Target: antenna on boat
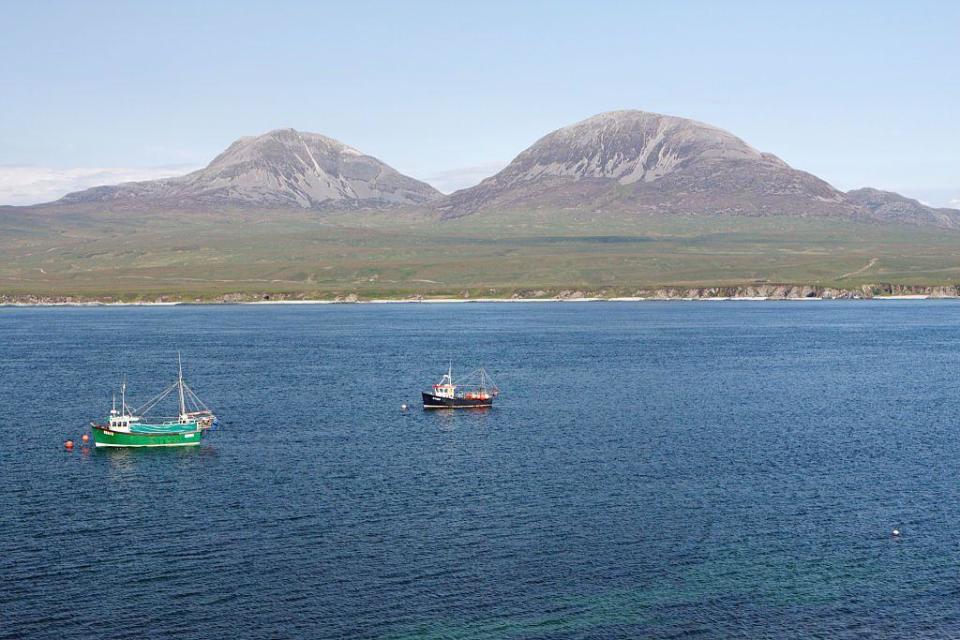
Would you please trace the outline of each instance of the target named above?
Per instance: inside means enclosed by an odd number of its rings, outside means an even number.
[[[126,415],[125,392],[126,384],[125,375],[124,375],[121,382],[121,411],[122,415]]]
[[[179,391],[180,413],[181,417],[185,415],[186,411],[184,393],[184,388],[182,368],[182,361],[180,352],[178,350],[178,383]]]

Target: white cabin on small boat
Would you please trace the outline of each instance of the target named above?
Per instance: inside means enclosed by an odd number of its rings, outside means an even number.
[[[434,396],[445,398],[455,398],[455,394],[457,386],[452,383],[452,371],[443,375],[441,381],[433,386]]]
[[[129,431],[132,425],[140,421],[140,417],[127,414],[127,413],[122,414],[115,409],[112,409],[110,413],[108,424],[109,429],[116,431]]]

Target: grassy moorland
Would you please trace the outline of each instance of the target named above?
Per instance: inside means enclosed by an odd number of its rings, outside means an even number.
[[[819,285],[850,288],[866,284],[940,285],[960,283],[960,232],[834,220],[791,218],[751,218],[643,217],[557,212],[487,214],[449,221],[395,213],[322,215],[304,212],[251,214],[103,215],[48,216],[0,211],[0,294],[17,295],[104,297],[127,300],[169,298],[207,299],[232,293],[261,294],[282,293],[319,299],[354,293],[362,297],[448,296],[497,297],[520,291],[575,289],[627,296],[640,288],[745,285],[760,282]]]

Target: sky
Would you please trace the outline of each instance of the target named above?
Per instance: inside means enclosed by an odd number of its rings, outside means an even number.
[[[29,204],[95,184],[173,175],[203,166],[238,137],[289,127],[329,135],[447,192],[477,183],[546,133],[600,112],[631,108],[688,117],[718,126],[843,190],[865,186],[896,190],[936,205],[960,205],[960,2],[939,2],[736,2],[365,2],[59,2],[0,2],[0,204]]]

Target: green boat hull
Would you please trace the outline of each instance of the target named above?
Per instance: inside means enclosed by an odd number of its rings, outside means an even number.
[[[126,433],[111,431],[106,429],[94,428],[92,432],[95,446],[100,447],[159,447],[196,446],[200,445],[205,430],[201,429],[162,433]]]

